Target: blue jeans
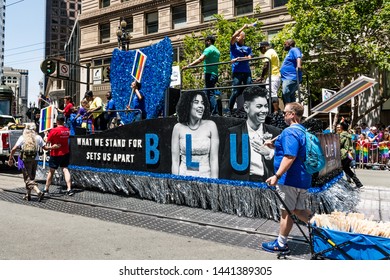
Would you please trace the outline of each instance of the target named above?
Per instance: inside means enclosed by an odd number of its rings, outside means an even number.
[[[208,90],[206,91],[210,105],[210,111],[211,115],[216,114],[218,114],[218,109],[217,102],[215,96],[215,90]],[[216,84],[218,81],[218,76],[214,74],[209,73],[205,73],[205,87],[208,88],[214,88]]]
[[[243,84],[243,85],[247,85],[252,83],[251,73],[249,72],[239,72],[237,73],[233,73],[232,78],[233,76],[233,84],[231,85],[235,86]],[[244,89],[244,87],[240,88],[233,88],[232,90],[232,94],[229,101],[229,107],[230,111],[232,111],[235,103],[238,96],[241,95]]]
[[[282,98],[285,106],[288,103],[295,102],[296,100],[296,92],[298,89],[298,84],[297,80],[283,80],[282,83]]]

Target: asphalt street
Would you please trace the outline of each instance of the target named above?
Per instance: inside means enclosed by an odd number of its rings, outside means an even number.
[[[37,202],[33,201],[23,204],[0,200],[0,225],[0,260],[7,260],[148,260],[263,260],[275,260],[276,256],[258,249],[255,247],[235,246],[230,242],[218,242],[176,234],[174,230],[169,233],[161,231],[102,220],[81,215],[77,211],[69,212],[59,210],[55,211],[34,207]],[[366,187],[362,194],[362,200],[358,208],[367,214],[371,213],[385,221],[389,221],[390,185],[390,171],[362,170],[357,170],[358,176]],[[21,175],[14,171],[8,170],[1,170],[0,177],[0,193],[24,187]],[[233,232],[235,228],[226,228],[226,234]],[[62,201],[60,205],[65,208],[69,202]],[[382,200],[377,201],[377,193],[381,194]],[[201,227],[208,227],[203,225],[197,225]]]

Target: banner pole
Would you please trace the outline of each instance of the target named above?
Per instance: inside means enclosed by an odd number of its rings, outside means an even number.
[[[305,117],[305,121],[310,119],[320,113],[321,112],[316,112],[306,118]]]
[[[131,103],[134,92],[134,89],[132,89],[132,90],[129,101],[128,106],[130,108]]]

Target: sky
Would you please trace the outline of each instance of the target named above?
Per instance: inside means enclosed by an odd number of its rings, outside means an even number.
[[[29,70],[29,89],[28,102],[37,102],[39,93],[39,81],[43,80],[44,76],[40,69],[40,64],[44,59],[45,35],[45,10],[46,0],[6,0],[5,32],[5,40],[4,67],[11,67],[15,69]]]

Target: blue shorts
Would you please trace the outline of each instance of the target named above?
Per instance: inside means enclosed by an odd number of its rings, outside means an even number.
[[[58,167],[65,168],[63,167],[68,167],[70,159],[70,153],[67,154],[62,156],[50,156],[49,163],[49,167],[56,170]]]

